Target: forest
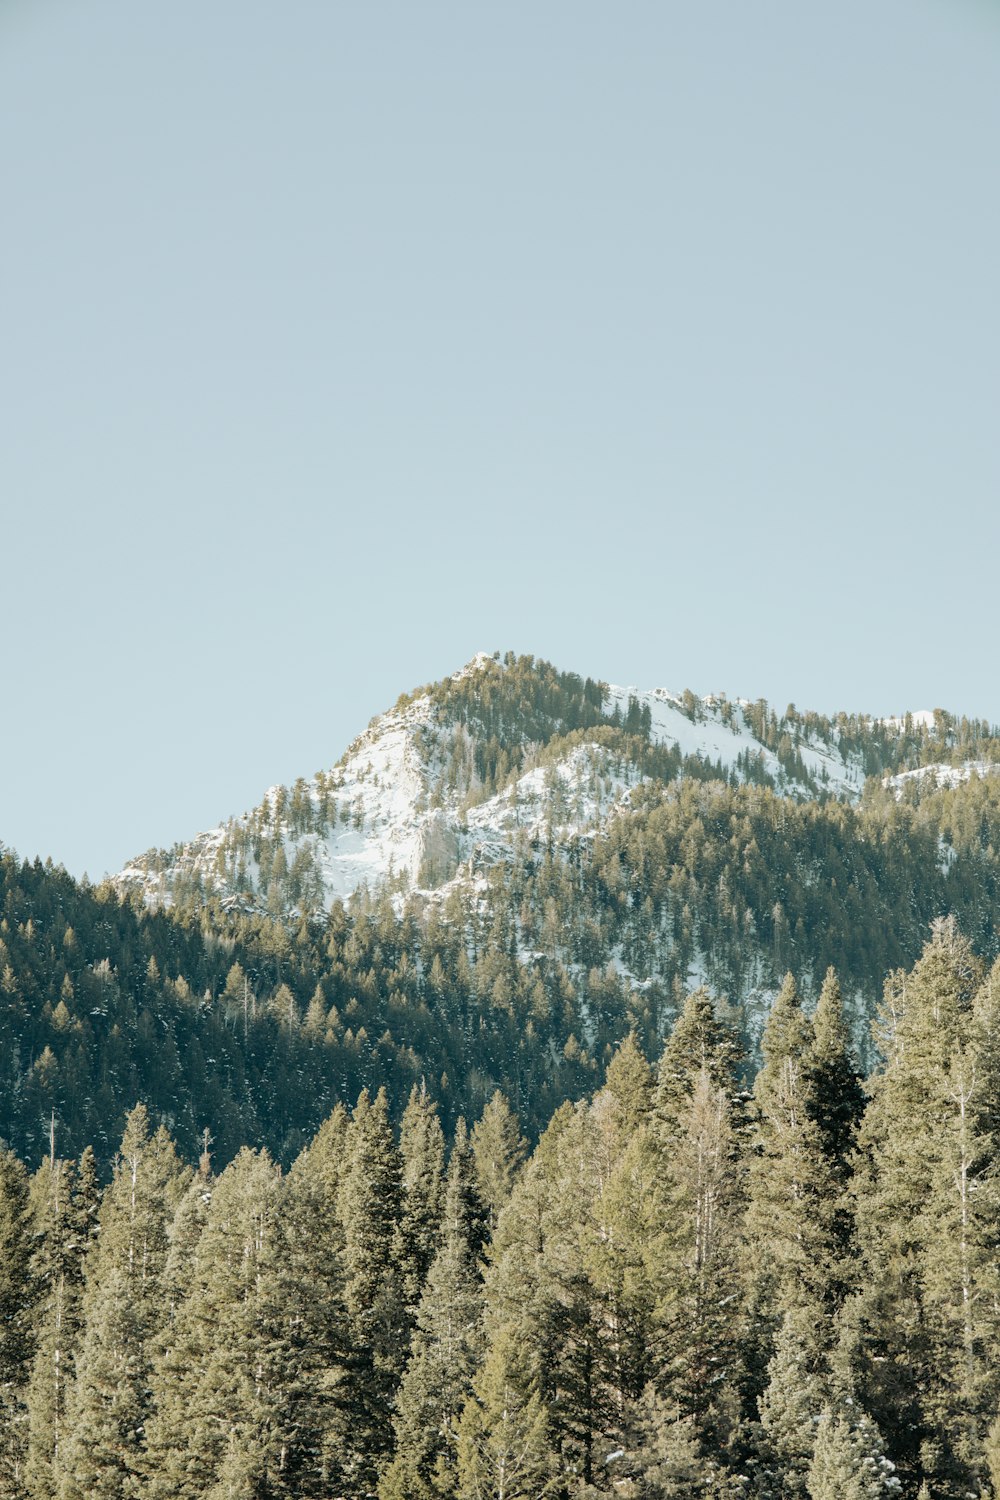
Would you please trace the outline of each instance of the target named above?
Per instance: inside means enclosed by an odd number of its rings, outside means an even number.
[[[669,1498],[1000,1500],[1000,905],[1000,738],[975,719],[876,721],[698,699],[639,698],[528,658],[492,658],[400,701],[331,772],[272,791],[252,814],[98,885],[0,847],[0,1500],[280,1500],[665,1500]],[[420,767],[410,824],[447,817],[458,845],[493,796],[490,853],[421,861],[339,898],[318,881],[330,850],[377,846],[384,786]],[[759,746],[725,765],[664,741],[653,711],[717,739],[731,722]],[[398,759],[378,762],[383,737],[395,735]]]
[[[133,1103],[142,1100],[191,1162],[207,1127],[223,1164],[245,1144],[264,1147],[287,1167],[336,1104],[386,1086],[397,1123],[412,1085],[424,1083],[450,1134],[460,1113],[475,1119],[497,1088],[509,1098],[533,1141],[561,1102],[593,1092],[621,1038],[633,1030],[651,1057],[675,1023],[694,975],[704,980],[729,1015],[751,1069],[759,1065],[761,1027],[786,970],[794,971],[808,1003],[815,1003],[827,967],[837,967],[853,1038],[866,1073],[875,1059],[870,1027],[886,974],[917,961],[931,921],[952,913],[980,958],[993,962],[1000,919],[1000,777],[984,777],[899,800],[870,782],[860,803],[794,801],[768,788],[686,776],[665,786],[637,786],[629,808],[587,839],[525,847],[433,900],[378,889],[306,916],[227,908],[217,896],[151,909],[138,893],[74,881],[65,871],[0,852],[0,1135],[28,1162],[42,1159],[54,1115],[63,1151],[75,1157],[90,1143],[105,1170]]]
[[[3,1404],[2,1494],[27,1497],[311,1497],[389,1500],[740,1496],[842,1500],[893,1494],[923,1500],[1000,1494],[1000,1304],[997,1285],[1000,1062],[1000,963],[986,968],[951,919],[939,919],[915,964],[889,974],[874,1026],[878,1064],[863,1083],[832,968],[813,1007],[788,973],[767,1019],[753,1083],[739,1037],[702,987],[688,994],[663,1048],[650,1060],[634,1030],[617,1045],[598,1087],[555,1108],[532,1149],[508,1100],[496,1091],[470,1126],[460,1117],[446,1130],[428,1090],[412,1086],[396,1127],[386,1090],[361,1090],[350,1112],[339,1102],[287,1166],[246,1145],[218,1169],[207,1129],[194,1165],[142,1103],[131,1109],[106,1174],[91,1149],[64,1157],[55,1128],[42,1161],[31,1170],[9,1149],[0,1156],[0,1398]]]

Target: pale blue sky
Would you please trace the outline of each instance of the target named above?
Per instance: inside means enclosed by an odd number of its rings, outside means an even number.
[[[231,0],[5,0],[0,6],[0,590],[5,628],[0,699],[0,841],[97,877],[151,844],[170,843],[256,802],[268,785],[326,765],[399,692],[455,668],[479,649],[514,648],[611,680],[885,713],[938,704],[1000,721],[996,644],[1000,464],[1000,5],[958,0],[731,0],[469,4]]]

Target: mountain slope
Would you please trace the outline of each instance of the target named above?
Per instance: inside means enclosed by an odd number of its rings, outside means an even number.
[[[889,968],[914,960],[931,919],[956,910],[980,946],[988,945],[994,914],[995,783],[984,808],[968,814],[1000,761],[1000,746],[987,725],[934,711],[885,720],[772,711],[766,703],[617,687],[563,672],[532,658],[479,656],[451,677],[404,697],[371,725],[330,771],[269,792],[257,808],[167,853],[152,851],[126,867],[117,889],[178,910],[267,916],[284,924],[320,923],[342,902],[357,910],[389,908],[423,926],[436,910],[463,936],[469,956],[501,947],[515,959],[522,981],[565,996],[565,1030],[586,1048],[604,1045],[630,1012],[650,1034],[663,1035],[683,991],[701,981],[739,1007],[747,1045],[753,1050],[782,972],[795,967],[808,994],[817,990],[827,963],[839,966],[862,1053],[869,1051],[867,1023]],[[958,793],[958,820],[946,794]]]
[[[133,860],[116,879],[121,889],[137,888],[154,904],[210,894],[288,915],[320,910],[366,886],[430,892],[512,853],[516,842],[554,835],[559,843],[605,826],[640,780],[666,784],[687,773],[766,785],[798,800],[828,796],[856,800],[865,778],[864,753],[847,734],[815,716],[778,721],[763,705],[582,682],[572,702],[577,679],[532,661],[530,666],[480,655],[450,679],[405,699],[377,719],[334,767],[290,788],[272,787],[257,808],[166,852],[154,850]],[[520,692],[527,676],[560,685],[571,703],[538,706]],[[505,713],[503,699],[513,680],[517,713]]]
[[[448,1122],[477,1116],[499,1086],[532,1130],[563,1100],[587,1093],[621,1038],[633,1030],[653,1056],[694,984],[706,982],[753,1057],[765,1015],[787,969],[814,1000],[828,965],[837,967],[859,1047],[871,1061],[869,1021],[889,972],[916,962],[932,921],[951,912],[981,957],[997,956],[1000,900],[1000,747],[985,725],[940,714],[888,723],[772,712],[764,705],[631,692],[515,658],[479,659],[454,677],[415,692],[375,722],[332,771],[269,794],[257,810],[165,855],[147,855],[116,883],[94,888],[0,852],[0,1133],[35,1161],[55,1120],[63,1151],[112,1141],[126,1110],[142,1096],[193,1156],[207,1128],[222,1160],[250,1140],[288,1161],[335,1102],[385,1084],[400,1103],[423,1080]]]

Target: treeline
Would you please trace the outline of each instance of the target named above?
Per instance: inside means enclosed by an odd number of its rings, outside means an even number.
[[[703,990],[693,992],[654,1067],[632,1035],[616,1051],[597,1094],[557,1109],[531,1156],[505,1099],[495,1094],[470,1133],[459,1120],[448,1150],[434,1101],[415,1087],[395,1132],[386,1095],[363,1092],[350,1115],[339,1105],[285,1172],[266,1153],[244,1149],[216,1176],[208,1141],[195,1171],[139,1105],[130,1113],[109,1184],[101,1191],[91,1152],[66,1162],[54,1147],[32,1177],[12,1152],[0,1153],[0,1494],[26,1500],[229,1497],[408,1500],[609,1500],[613,1497],[844,1500],[890,1495],[939,1500],[1000,1495],[1000,1322],[997,1269],[1000,1234],[1000,963],[987,973],[951,921],[941,921],[915,967],[889,977],[877,1025],[881,1064],[863,1090],[832,971],[810,1016],[789,974],[766,1023],[762,1067],[748,1092],[738,1042]]]
[[[872,795],[877,796],[880,777],[933,764],[986,766],[1000,762],[1000,738],[987,722],[935,712],[932,722],[875,720],[865,716],[800,713],[791,703],[781,715],[764,701],[737,703],[720,696],[704,702],[686,689],[677,705],[694,723],[709,718],[756,737],[728,767],[706,754],[683,755],[677,745],[655,741],[650,706],[634,696],[612,703],[606,683],[564,672],[533,656],[497,655],[479,659],[462,673],[399,698],[396,708],[404,714],[419,700],[423,707],[407,725],[426,783],[416,810],[440,807],[458,824],[476,804],[499,793],[515,794],[517,778],[538,764],[554,766],[586,744],[629,785],[642,778],[653,783],[654,796],[675,789],[681,780],[720,781],[735,789],[744,783],[820,802],[833,798],[829,769],[815,759],[817,753],[872,778]],[[321,914],[328,900],[325,884],[327,841],[349,830],[362,833],[380,773],[365,751],[378,741],[361,736],[333,770],[272,790],[255,810],[229,821],[220,835],[207,835],[169,851],[148,851],[130,872],[136,883],[146,876],[150,892],[182,909],[199,909],[221,894],[239,909],[263,911],[279,921]],[[455,872],[457,846],[452,861],[434,862],[416,875],[419,885],[444,881]],[[935,778],[914,778],[904,786],[902,797],[915,804],[936,788]],[[405,892],[408,877],[399,874],[393,889]],[[397,727],[404,721],[389,719],[382,728]]]
[[[673,787],[632,787],[632,806],[601,831],[560,845],[554,834],[516,837],[510,861],[488,867],[440,901],[367,892],[311,921],[227,908],[217,897],[181,909],[149,910],[138,897],[76,883],[63,872],[0,854],[0,1132],[25,1159],[39,1159],[53,1116],[66,1152],[77,1155],[91,1143],[105,1172],[131,1102],[141,1097],[192,1162],[208,1126],[223,1164],[245,1144],[266,1148],[287,1167],[336,1103],[385,1086],[397,1110],[421,1079],[451,1132],[459,1113],[474,1119],[497,1088],[507,1095],[534,1140],[559,1104],[591,1092],[621,1038],[633,1030],[650,1056],[673,1026],[694,973],[724,997],[742,1049],[757,1064],[763,1018],[785,970],[793,969],[808,1000],[815,1000],[827,966],[837,965],[855,1041],[870,1066],[869,1026],[886,973],[916,961],[930,920],[952,911],[981,959],[996,958],[1000,905],[1000,776],[925,793],[912,806],[873,786],[858,808],[835,802],[797,804],[764,788],[687,778]],[[612,759],[591,764],[596,789],[627,766]],[[565,815],[563,783],[553,775],[552,822]]]
[[[197,1160],[203,1130],[211,1128],[217,1161],[228,1162],[245,1143],[266,1148],[287,1167],[337,1102],[385,1085],[400,1112],[412,1085],[424,1080],[450,1132],[460,1112],[475,1118],[497,1087],[514,1101],[534,1135],[560,1102],[590,1090],[623,1027],[624,989],[592,1049],[564,1048],[577,1023],[563,972],[540,977],[521,966],[515,951],[488,952],[492,923],[475,913],[468,923],[441,913],[398,915],[386,895],[349,914],[338,904],[323,922],[292,927],[261,914],[154,911],[110,888],[81,886],[62,871],[0,853],[0,1134],[27,1161],[43,1153],[53,1119],[64,1150],[76,1156],[90,1143],[105,1174],[132,1101],[144,1098],[156,1123],[165,1123],[187,1161]]]

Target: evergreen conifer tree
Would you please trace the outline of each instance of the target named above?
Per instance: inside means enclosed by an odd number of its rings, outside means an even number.
[[[744,1197],[739,1147],[733,1125],[731,1097],[702,1066],[685,1106],[679,1109],[673,1138],[666,1144],[658,1131],[653,1138],[656,1186],[649,1196],[658,1218],[647,1249],[657,1299],[655,1312],[656,1388],[680,1416],[693,1418],[705,1449],[721,1459],[738,1418],[736,1393],[741,1383],[740,1336],[744,1312],[743,1225]]]
[[[292,1168],[292,1175],[307,1173],[315,1185],[321,1185],[330,1213],[337,1214],[340,1184],[347,1165],[347,1146],[350,1123],[348,1114],[342,1104],[338,1103],[300,1154]]]
[[[718,1018],[707,989],[701,986],[690,993],[665,1045],[657,1067],[653,1103],[654,1112],[661,1127],[670,1131],[674,1129],[700,1075],[705,1072],[716,1089],[734,1093],[738,1063],[738,1051],[735,1040],[727,1028]]]
[[[818,1423],[824,1407],[824,1391],[820,1378],[810,1364],[809,1351],[812,1340],[806,1321],[801,1313],[786,1316],[775,1343],[775,1351],[768,1368],[768,1383],[760,1402],[760,1420],[763,1436],[758,1487],[762,1495],[777,1500],[807,1496],[807,1477],[815,1447]]]
[[[67,1403],[79,1330],[84,1261],[94,1203],[88,1200],[73,1163],[48,1157],[31,1182],[34,1245],[34,1272],[39,1298],[35,1316],[37,1347],[26,1397],[28,1416],[28,1448],[25,1472],[26,1484],[34,1500],[53,1500],[56,1490],[60,1448],[66,1437]]]
[[[653,1076],[648,1062],[644,1055],[634,1032],[630,1032],[619,1045],[608,1066],[604,1087],[615,1102],[617,1120],[623,1137],[629,1136],[648,1116],[653,1094]]]
[[[424,1088],[414,1085],[402,1118],[400,1134],[403,1203],[399,1229],[398,1261],[401,1274],[403,1301],[411,1317],[414,1313],[439,1241],[444,1192],[444,1141],[436,1107]]]
[[[22,1493],[27,1438],[27,1412],[23,1398],[35,1347],[35,1335],[32,1316],[36,1293],[31,1260],[31,1221],[28,1177],[22,1164],[13,1153],[0,1144],[0,1496],[13,1500]]]
[[[809,1080],[809,1110],[820,1131],[825,1156],[835,1165],[841,1182],[846,1180],[865,1101],[859,1076],[853,1060],[850,1036],[844,1016],[840,986],[835,972],[831,967],[825,976],[813,1020],[813,1032],[806,1063]]]
[[[636,1431],[634,1458],[630,1466],[641,1488],[640,1493],[649,1500],[707,1500],[722,1493],[725,1482],[702,1451],[694,1418],[682,1416],[670,1402],[657,1394],[651,1385],[637,1406],[635,1419]],[[610,1487],[605,1493],[612,1495],[617,1491]]]
[[[997,1375],[997,1150],[988,1117],[996,1105],[984,1087],[990,1067],[982,1050],[987,1033],[977,1019],[978,965],[952,922],[937,923],[931,940],[910,975],[895,974],[887,982],[878,1035],[886,1063],[871,1082],[872,1097],[860,1132],[861,1166],[854,1188],[862,1269],[847,1325],[854,1343],[851,1365],[861,1400],[883,1431],[905,1483],[927,1483],[936,1496],[964,1496],[984,1470],[983,1444],[1000,1394]]]
[[[504,1095],[497,1089],[487,1103],[480,1118],[473,1127],[471,1138],[480,1197],[486,1208],[489,1236],[493,1235],[499,1214],[508,1201],[527,1154],[527,1144],[522,1136],[518,1122]]]
[[[258,1289],[262,1255],[274,1232],[277,1180],[270,1162],[244,1149],[215,1183],[204,1227],[194,1251],[188,1294],[176,1309],[152,1381],[155,1409],[148,1425],[147,1448],[142,1461],[149,1500],[195,1500],[217,1484],[231,1449],[239,1447],[245,1480],[257,1482],[265,1468],[270,1422],[260,1374],[262,1356],[258,1328]],[[235,1494],[253,1492],[236,1488]]]
[[[123,1500],[140,1466],[149,1407],[150,1376],[160,1330],[168,1313],[162,1279],[168,1246],[168,1226],[187,1181],[168,1136],[162,1130],[150,1136],[148,1113],[140,1104],[129,1115],[111,1183],[102,1197],[99,1234],[87,1254],[82,1305],[83,1329],[76,1356],[74,1382],[68,1405],[68,1436],[59,1453],[59,1494],[62,1500]]]
[[[831,1191],[838,1194],[832,1217],[831,1228],[839,1269],[830,1291],[837,1302],[841,1301],[850,1282],[854,1262],[853,1221],[848,1195],[857,1135],[864,1108],[864,1094],[854,1062],[848,1029],[844,1018],[841,991],[834,969],[827,970],[813,1021],[813,1037],[805,1059],[808,1112],[819,1130],[820,1146],[829,1170]]]
[[[169,1341],[171,1326],[179,1308],[190,1292],[196,1252],[208,1217],[214,1185],[207,1157],[203,1157],[201,1165],[175,1210],[168,1232],[168,1245],[163,1274],[163,1289],[166,1317],[161,1330],[162,1338]]]
[[[338,1212],[344,1236],[345,1299],[351,1325],[351,1340],[359,1362],[354,1398],[354,1426],[358,1449],[370,1466],[372,1481],[391,1444],[391,1416],[394,1394],[407,1357],[409,1330],[401,1268],[396,1261],[402,1215],[402,1165],[389,1120],[388,1102],[383,1089],[372,1102],[364,1090],[354,1110],[346,1140],[346,1158],[338,1190]]]
[[[558,1492],[555,1460],[548,1443],[544,1407],[528,1376],[523,1357],[509,1334],[503,1334],[493,1343],[464,1408],[458,1429],[457,1500],[545,1500]]]
[[[398,1396],[395,1424],[396,1456],[379,1489],[381,1500],[427,1500],[454,1495],[458,1420],[469,1393],[482,1348],[482,1287],[476,1263],[480,1237],[480,1215],[469,1206],[479,1202],[469,1152],[458,1142],[450,1157],[441,1245],[432,1264],[419,1308],[409,1363]]]
[[[994,1500],[1000,1500],[1000,1413],[995,1418],[989,1429],[984,1445],[984,1458]]]
[[[279,1195],[279,1220],[261,1281],[261,1320],[265,1333],[264,1377],[272,1394],[280,1440],[276,1449],[276,1462],[269,1476],[269,1493],[281,1500],[320,1500],[350,1492],[366,1468],[366,1456],[358,1450],[354,1435],[355,1361],[344,1296],[343,1239],[327,1221],[323,1194],[306,1181],[292,1180],[284,1184]]]
[[[900,1484],[893,1471],[893,1465],[882,1456],[877,1430],[864,1418],[847,1411],[837,1416],[825,1411],[817,1424],[814,1453],[807,1472],[806,1491],[810,1500],[882,1500],[900,1492]]]
[[[813,1029],[803,1013],[794,980],[788,974],[763,1032],[763,1064],[754,1084],[756,1131],[748,1181],[747,1238],[753,1254],[749,1270],[749,1316],[751,1332],[746,1348],[750,1398],[761,1391],[761,1367],[769,1355],[770,1339],[782,1318],[798,1312],[801,1335],[809,1340],[812,1357],[818,1357],[829,1340],[829,1315],[835,1303],[842,1278],[837,1236],[837,1214],[842,1194],[837,1172],[824,1152],[822,1134],[813,1116],[812,1074],[808,1070]]]

